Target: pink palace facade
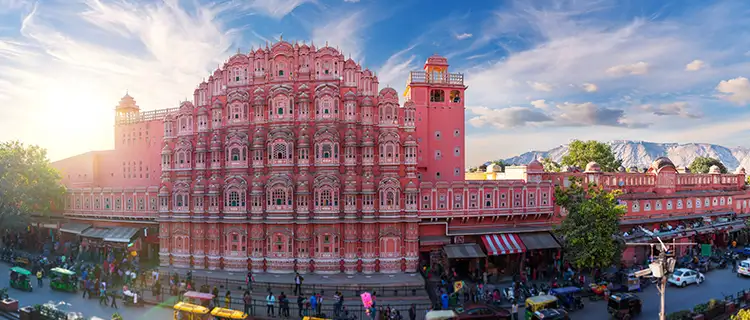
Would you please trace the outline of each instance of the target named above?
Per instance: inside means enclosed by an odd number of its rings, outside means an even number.
[[[600,173],[595,164],[584,173],[545,173],[537,161],[528,165],[521,180],[466,181],[464,175],[464,75],[449,72],[447,60],[437,55],[428,58],[422,71],[411,72],[403,105],[399,105],[399,94],[392,88],[379,89],[377,76],[333,48],[279,41],[272,46],[234,55],[195,90],[193,100],[183,102],[176,108],[142,112],[132,97],[126,94],[116,108],[114,150],[87,153],[53,163],[61,171],[68,193],[64,215],[77,225],[66,230],[85,238],[94,229],[130,228],[140,247],[148,243],[157,246],[160,265],[200,269],[262,272],[371,273],[416,272],[422,253],[455,246],[496,255],[506,254],[501,250],[489,250],[494,236],[504,235],[517,239],[548,238],[551,227],[560,221],[559,209],[553,205],[554,185],[564,185],[571,174],[634,191],[623,196],[631,207],[626,219],[682,219],[694,214],[699,217],[707,210],[745,213],[750,196],[744,191],[744,173],[725,175],[690,175],[663,166],[645,173]],[[535,250],[529,239],[518,251]]]

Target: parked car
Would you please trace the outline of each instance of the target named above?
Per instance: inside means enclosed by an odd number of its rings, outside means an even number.
[[[747,260],[740,261],[737,266],[737,276],[750,276],[750,259],[745,259]]]
[[[511,315],[510,311],[501,308],[497,308],[489,305],[481,304],[476,304],[464,307],[463,312],[459,313],[455,319],[460,320],[511,320]]]
[[[689,269],[681,268],[676,270],[669,276],[668,282],[672,284],[680,287],[684,287],[693,283],[698,284],[705,281],[705,277],[702,273]]]

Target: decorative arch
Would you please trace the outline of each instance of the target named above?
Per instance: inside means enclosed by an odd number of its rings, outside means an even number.
[[[326,128],[321,129],[314,135],[315,151],[315,160],[316,164],[324,165],[327,164],[338,164],[339,162],[340,151],[339,136],[337,131]]]
[[[398,115],[398,105],[391,103],[381,103],[378,109],[379,113],[379,120],[380,124],[392,125],[393,124],[399,124]]]
[[[275,129],[268,133],[267,148],[268,159],[270,164],[276,164],[289,165],[293,164],[294,148],[294,136],[292,132],[287,129]]]
[[[293,242],[294,234],[289,228],[279,227],[272,227],[267,230],[267,256],[275,258],[289,258],[293,257]]]
[[[402,241],[401,237],[394,234],[389,233],[380,236],[379,241],[379,258],[397,258],[401,257],[401,253]]]
[[[395,178],[385,178],[380,182],[379,189],[379,206],[380,210],[393,211],[400,209],[400,195],[401,191],[400,184]]]
[[[324,175],[316,178],[314,182],[314,203],[316,211],[337,211],[339,206],[340,190],[340,181],[335,176],[329,175]]]
[[[401,148],[400,139],[397,133],[393,132],[382,133],[378,140],[379,152],[379,159],[382,164],[396,164],[400,163],[400,150]]]
[[[238,133],[231,133],[227,135],[226,141],[227,140],[225,148],[226,161],[229,165],[238,166],[246,165],[247,163],[248,152],[247,141],[247,135]]]
[[[176,183],[173,187],[173,206],[174,210],[179,211],[189,211],[190,197],[189,199],[190,191],[190,187],[188,183],[181,181]]]
[[[225,255],[230,256],[245,256],[247,251],[247,231],[243,229],[238,227],[232,226],[233,227],[228,227],[224,230],[225,244]]]
[[[244,211],[246,207],[247,186],[247,182],[241,177],[236,176],[232,176],[225,179],[224,196],[224,206],[227,210],[232,211]]]
[[[266,189],[267,209],[272,210],[278,210],[291,211],[293,207],[293,203],[294,185],[291,179],[285,175],[279,175],[271,178],[266,185]]]

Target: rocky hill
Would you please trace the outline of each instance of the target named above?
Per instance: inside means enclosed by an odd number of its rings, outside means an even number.
[[[693,159],[700,156],[718,158],[731,173],[739,167],[750,168],[750,148],[739,147],[731,148],[713,144],[697,143],[680,144],[676,143],[657,143],[640,141],[620,140],[608,142],[617,158],[622,160],[625,167],[635,166],[639,168],[647,168],[654,159],[663,156],[670,158],[676,166],[689,166]],[[512,158],[503,159],[503,162],[511,164],[525,164],[536,158],[550,158],[558,163],[568,151],[568,145],[563,145],[546,151],[531,151]]]

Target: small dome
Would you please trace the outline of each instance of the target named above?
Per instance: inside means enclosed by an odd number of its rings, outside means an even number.
[[[596,173],[601,172],[601,168],[599,164],[594,161],[592,161],[587,164],[585,169],[585,173]]]
[[[625,173],[626,172],[626,168],[624,166],[620,166],[617,171],[617,172],[621,173]]]
[[[744,168],[745,167],[738,167],[735,173],[738,174],[744,174],[742,175],[746,174],[746,172]]]
[[[563,166],[565,167],[561,168],[561,172],[568,172],[572,173],[579,172],[579,169],[577,167],[573,166]]]
[[[650,168],[657,172],[666,167],[671,167],[675,169],[676,170],[675,166],[671,160],[669,158],[665,157],[659,157],[653,161]]]
[[[491,164],[487,166],[486,171],[487,173],[492,172],[501,172],[502,170],[501,166],[497,164],[493,163],[491,163]]]
[[[169,195],[169,192],[166,186],[163,185],[159,190],[159,194],[164,195]]]
[[[709,174],[720,174],[721,172],[720,168],[716,165],[712,165],[709,169]]]
[[[544,168],[542,164],[536,159],[533,159],[532,161],[527,164],[527,169],[543,170]]]
[[[171,148],[168,143],[165,143],[164,147],[162,149],[162,154],[170,154],[172,149]]]
[[[636,166],[632,166],[630,167],[629,167],[627,171],[630,173],[638,173],[640,171]]]

